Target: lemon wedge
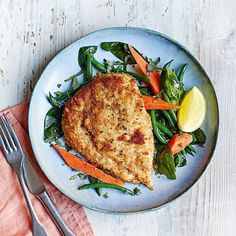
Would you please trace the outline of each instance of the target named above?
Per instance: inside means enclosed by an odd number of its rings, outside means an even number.
[[[178,111],[177,117],[178,119],[178,125],[179,129],[185,132],[192,132],[199,128],[202,124],[205,118],[206,114],[206,102],[205,98],[203,94],[197,87],[193,87],[184,97],[181,103],[181,107]]]

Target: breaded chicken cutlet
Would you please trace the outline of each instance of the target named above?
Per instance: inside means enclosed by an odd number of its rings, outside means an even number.
[[[106,170],[122,180],[133,183],[141,183],[152,189],[154,188],[152,181],[152,176],[154,149],[154,139],[152,130],[152,126],[149,114],[145,111],[143,100],[135,80],[132,76],[121,73],[109,73],[95,76],[90,83],[77,92],[68,102],[65,107],[62,120],[62,128],[66,142],[74,149],[84,156],[90,162]]]

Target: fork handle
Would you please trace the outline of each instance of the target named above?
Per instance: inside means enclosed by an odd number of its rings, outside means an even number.
[[[24,181],[23,172],[23,168],[22,161],[20,165],[19,171],[16,171],[18,179],[22,189],[23,194],[25,198],[29,211],[32,218],[33,230],[33,235],[36,236],[47,236],[46,230],[44,228],[39,221],[37,216],[33,208],[32,204],[30,200],[29,194],[28,194],[26,185]]]
[[[50,199],[46,191],[41,192],[38,196],[48,211],[51,217],[54,221],[60,230],[63,235],[66,236],[74,236],[73,232],[72,232],[62,218],[60,214]]]

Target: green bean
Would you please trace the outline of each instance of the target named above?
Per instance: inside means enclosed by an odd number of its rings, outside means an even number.
[[[196,153],[196,152],[193,146],[192,145],[188,145],[185,149],[194,153]]]
[[[72,79],[71,88],[72,90],[76,90],[79,86],[79,85],[77,77],[75,77]]]
[[[162,113],[166,118],[168,121],[169,125],[173,128],[175,128],[175,125],[177,121],[177,118],[175,112],[172,110],[167,110],[169,111],[163,110]],[[166,94],[164,90],[162,92],[164,100],[167,102],[170,102],[168,95]],[[166,71],[162,71],[161,76],[162,84],[164,80],[164,78],[166,75]],[[164,68],[168,68],[171,63],[174,60],[171,60],[171,61],[167,63],[164,67]],[[162,86],[164,89],[163,83]]]
[[[86,184],[79,187],[78,186],[78,190],[83,190],[93,188],[104,188],[115,189],[131,195],[135,195],[133,191],[124,187],[117,185],[106,183],[93,183],[91,184]]]
[[[194,156],[194,152],[195,154],[196,152],[193,146],[192,145],[188,145],[185,149],[186,153],[188,153],[193,156]]]
[[[76,77],[80,76],[83,72],[83,70],[80,70],[79,72],[71,76],[65,80],[63,81],[66,82],[71,81],[72,80]]]
[[[99,197],[100,196],[102,195],[102,188],[95,188],[95,190]],[[102,182],[98,179],[96,180],[97,182],[95,183],[100,183]]]
[[[196,152],[194,147],[190,144],[189,146],[188,144],[188,148],[192,150],[194,152]]]
[[[159,129],[157,125],[156,112],[155,110],[152,110],[150,111],[152,123],[153,127],[154,133],[156,137],[161,143],[166,144],[167,144],[167,140],[160,134]]]
[[[122,70],[118,70],[117,72],[121,72],[132,75],[133,76],[137,79],[148,83],[150,82],[149,78],[145,76],[134,72]]]
[[[101,183],[101,181],[100,180],[95,178],[91,176],[88,176],[88,178],[89,182],[93,184],[96,183]],[[101,196],[102,192],[102,188],[94,188],[96,193],[99,195],[97,196]]]
[[[139,89],[141,93],[142,94],[147,96],[151,96],[151,94],[145,89],[147,88],[139,88]]]
[[[173,132],[163,124],[162,123],[157,121],[157,127],[166,134],[170,137],[174,136],[173,135]]]
[[[187,146],[185,149],[185,152],[193,156],[194,156],[194,154]]]
[[[164,115],[168,120],[171,126],[171,127],[175,128],[175,124],[177,123],[177,119],[176,114],[174,110],[169,110],[165,112],[163,112]],[[165,88],[164,87],[163,83],[166,75],[167,73],[166,71],[162,71],[161,75],[162,87],[163,88]],[[164,89],[162,91],[162,93],[163,97],[166,102],[170,103],[170,102],[168,95],[165,93]],[[165,68],[167,67],[168,68],[170,64],[173,60],[171,60],[171,61],[167,63],[164,67]],[[168,112],[169,116],[167,114]]]
[[[62,102],[66,99],[67,99],[72,96],[79,90],[87,84],[90,83],[88,82],[90,81],[86,82],[82,84],[81,84],[75,89],[71,89],[65,92],[60,94],[56,99],[61,102]]]
[[[167,119],[169,124],[171,128],[175,129],[175,127],[176,129],[175,124],[172,119],[168,112],[169,111],[163,110],[161,111],[165,118]]]
[[[101,72],[106,73],[107,72],[106,69],[103,64],[98,61],[92,56],[91,61],[92,65]]]
[[[97,188],[99,187],[95,188],[95,190],[99,197],[100,196],[102,195],[102,188]]]
[[[166,102],[170,102],[169,98],[165,91],[162,92],[163,96],[163,97]]]
[[[56,99],[61,102],[65,101],[64,100],[69,98],[70,97],[76,92],[80,89],[85,85],[88,83],[83,84],[79,85],[76,89],[71,89],[67,91],[62,93],[58,96],[57,97]]]
[[[183,155],[187,154],[186,153],[186,150],[182,150],[180,153]]]
[[[84,78],[85,82],[90,81],[90,80],[92,77],[92,66],[91,62],[92,54],[88,53],[90,54],[87,54],[86,59],[86,70],[84,75],[86,76]]]
[[[86,81],[88,82],[85,82],[79,85],[76,89],[72,89],[70,92],[70,96],[72,96],[78,91],[90,82],[91,81]]]
[[[183,80],[183,76],[186,70],[187,66],[187,64],[185,64],[181,66],[179,70],[178,76],[177,76],[179,81],[182,81]]]
[[[102,195],[102,188],[97,187],[96,189],[95,187],[95,190],[99,197],[100,196]],[[101,181],[97,179],[97,183],[101,183]]]
[[[174,110],[168,110],[168,112],[175,124],[177,121],[177,119],[176,114]],[[170,101],[168,95],[163,91],[162,93],[163,97],[166,102],[170,103]]]

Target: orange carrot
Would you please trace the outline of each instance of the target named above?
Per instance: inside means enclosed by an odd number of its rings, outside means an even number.
[[[185,147],[187,147],[192,141],[192,135],[188,133],[184,133],[182,134],[175,134],[169,141],[169,147],[170,147],[173,154],[174,155],[185,149]]]
[[[149,84],[151,87],[152,91],[154,94],[158,94],[161,90],[161,84],[160,77],[159,73],[155,70],[151,71],[153,72],[148,72],[147,68],[148,66],[148,64],[140,54],[130,45],[128,45],[130,51],[136,62],[140,68],[143,74],[148,77],[150,81]],[[149,75],[146,74],[149,73]]]
[[[104,182],[119,185],[123,185],[124,183],[123,181],[116,179],[101,170],[90,164],[85,161],[82,160],[74,155],[59,147],[55,145],[52,145],[53,147],[60,155],[67,164],[70,167],[79,171],[81,171]]]
[[[154,97],[142,95],[143,100],[144,102],[144,106],[146,110],[167,110],[178,109],[182,106],[180,106],[165,102],[164,100],[158,99]]]

